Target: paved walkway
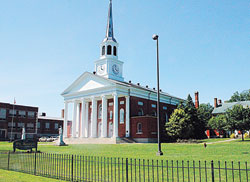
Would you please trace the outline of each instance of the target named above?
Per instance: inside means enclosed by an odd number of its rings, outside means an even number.
[[[227,139],[229,140],[224,140],[215,142],[205,143],[208,144],[214,144],[218,143],[229,142],[237,139]]]

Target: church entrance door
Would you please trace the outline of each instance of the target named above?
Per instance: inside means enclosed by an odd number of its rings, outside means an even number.
[[[98,124],[98,137],[101,137],[101,133],[102,123],[100,121]]]
[[[108,137],[110,137],[110,139],[113,135],[113,123],[111,122],[109,122],[109,128]]]

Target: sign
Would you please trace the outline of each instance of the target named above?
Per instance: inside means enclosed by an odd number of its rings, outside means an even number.
[[[32,152],[32,148],[35,148],[37,153],[37,140],[35,139],[26,139],[24,140],[15,140],[13,143],[13,150],[15,153],[16,149],[23,150],[31,150]]]

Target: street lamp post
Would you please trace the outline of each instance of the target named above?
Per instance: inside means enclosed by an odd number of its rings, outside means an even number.
[[[155,34],[154,34],[152,38],[154,39],[152,40],[156,40],[157,46],[157,125],[158,141],[158,151],[156,155],[161,156],[159,155],[163,155],[163,151],[162,153],[161,149],[160,132],[160,94],[159,77],[159,47],[158,40],[159,36]]]

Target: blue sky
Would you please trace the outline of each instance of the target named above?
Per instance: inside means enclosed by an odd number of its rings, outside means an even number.
[[[166,92],[185,99],[189,93],[193,96],[195,91],[200,91],[200,103],[213,103],[213,98],[217,97],[226,101],[234,92],[249,89],[250,51],[249,47],[250,29],[250,6],[248,0],[204,0],[200,1],[192,0],[113,0],[114,32],[119,44],[119,59],[124,61],[124,76],[126,81],[131,80],[135,83],[139,82],[143,85],[148,85],[156,88],[156,62],[155,43],[151,38],[154,33],[159,34],[160,52],[160,64],[161,88]],[[51,116],[60,116],[60,110],[64,107],[63,100],[60,94],[78,77],[85,71],[93,72],[94,68],[94,61],[99,58],[99,46],[105,35],[108,7],[108,0],[11,0],[2,0],[0,7],[0,88],[0,102],[12,102],[15,96],[18,104],[38,106],[41,112],[46,112]]]

